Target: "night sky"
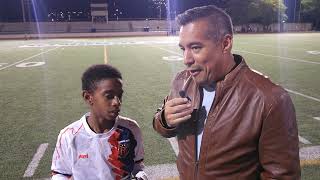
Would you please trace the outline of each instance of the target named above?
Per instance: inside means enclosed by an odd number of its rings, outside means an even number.
[[[150,2],[152,0],[106,0],[109,4],[109,11],[111,11],[113,3],[116,2],[117,6],[124,12],[121,18],[157,18],[159,15],[159,11],[155,9]],[[90,0],[33,0],[36,5],[36,13],[37,11],[39,21],[46,21],[48,13],[53,11],[64,10],[85,10],[90,11],[89,4]],[[8,22],[17,21],[22,21],[21,0],[0,0],[0,21]],[[220,5],[219,0],[169,0],[171,12],[172,14],[174,11],[178,14],[183,11],[189,8],[197,6],[212,4]],[[164,17],[164,11],[162,11]]]

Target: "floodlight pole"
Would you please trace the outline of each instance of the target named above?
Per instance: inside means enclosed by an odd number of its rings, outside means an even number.
[[[25,13],[24,0],[21,0],[22,13],[23,17],[23,22],[25,23],[26,22]]]
[[[23,20],[24,30],[26,25],[25,11],[24,0],[21,0],[22,13],[23,17]],[[24,33],[25,39],[27,39],[27,31],[26,29]]]

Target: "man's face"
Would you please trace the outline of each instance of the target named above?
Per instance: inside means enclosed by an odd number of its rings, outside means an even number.
[[[179,45],[183,52],[184,59],[184,63],[187,67],[187,69],[193,77],[198,84],[202,86],[209,86],[211,85],[222,77],[224,64],[223,60],[223,47],[221,42],[215,42],[212,37],[209,37],[207,33],[210,27],[207,24],[206,20],[202,19],[192,22],[181,27],[180,31],[179,40]]]
[[[92,93],[88,93],[90,94],[91,102],[89,102],[91,109],[92,113],[94,113],[96,117],[101,118],[108,120],[115,120],[115,119],[118,115],[120,111],[123,91],[122,86],[122,79],[113,78],[111,79],[106,79],[101,81],[96,84],[96,88]]]

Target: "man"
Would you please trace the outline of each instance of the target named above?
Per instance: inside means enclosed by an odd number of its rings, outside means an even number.
[[[233,37],[232,23],[230,17],[220,9],[214,6],[205,6],[188,10],[177,17],[180,26],[179,45],[183,52],[186,69],[176,75],[173,81],[169,96],[165,99],[163,107],[156,113],[153,122],[154,129],[163,136],[167,138],[177,136],[179,151],[177,159],[177,166],[181,180],[190,179],[204,180],[221,179],[239,179],[243,180],[264,179],[286,179],[291,180],[300,179],[300,170],[297,127],[294,106],[287,92],[279,86],[274,84],[267,78],[255,72],[248,67],[241,56],[231,53]]]
[[[120,116],[119,115],[122,99],[123,89],[121,73],[115,68],[109,65],[100,64],[102,65],[94,65],[89,68],[83,73],[82,82],[83,97],[90,109],[90,112],[86,114],[79,120],[69,125],[61,131],[58,137],[57,144],[53,155],[52,166],[52,179],[57,180],[64,179],[66,180],[71,178],[79,180],[114,179],[116,180],[133,178],[146,180],[147,177],[143,170],[144,166],[143,160],[144,152],[141,131],[136,121]]]

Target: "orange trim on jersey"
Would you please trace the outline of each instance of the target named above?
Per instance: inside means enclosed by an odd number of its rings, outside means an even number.
[[[63,133],[62,132],[58,141],[59,142],[56,148],[55,149],[56,153],[57,151],[57,155],[55,159],[55,160],[60,158],[60,154],[58,149],[60,149],[61,152],[61,144],[62,144],[61,140],[63,136],[66,132],[71,130],[72,135],[76,135],[80,130],[83,126],[83,122],[80,127],[75,131],[75,129],[73,128],[67,128]]]

